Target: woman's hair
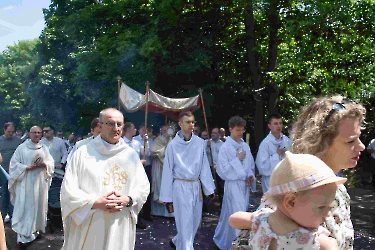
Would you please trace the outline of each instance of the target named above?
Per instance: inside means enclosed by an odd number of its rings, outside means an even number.
[[[311,104],[304,109],[300,114],[297,121],[293,124],[294,136],[294,141],[291,147],[291,152],[299,154],[306,153],[314,155],[321,158],[324,153],[333,142],[333,140],[338,136],[338,129],[342,120],[347,119],[351,119],[358,120],[360,124],[363,122],[366,111],[362,105],[355,102],[348,101],[340,96],[334,96],[330,98],[326,97],[318,98],[311,102]]]

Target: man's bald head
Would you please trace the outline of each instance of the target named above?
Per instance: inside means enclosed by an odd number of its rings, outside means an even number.
[[[114,108],[107,108],[103,110],[102,110],[99,115],[99,122],[103,122],[104,117],[112,116],[116,116],[121,115],[123,117],[123,113],[118,110]]]
[[[112,108],[109,108],[102,110],[99,115],[100,126],[101,130],[101,138],[111,144],[115,144],[118,143],[120,138],[122,134],[122,129],[124,125],[124,118],[122,113],[116,109]]]
[[[29,133],[29,137],[33,143],[38,143],[40,140],[42,136],[42,129],[38,126],[34,126],[30,128]]]

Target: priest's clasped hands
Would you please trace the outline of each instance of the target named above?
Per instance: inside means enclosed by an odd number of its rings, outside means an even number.
[[[94,209],[98,209],[111,213],[115,213],[121,211],[124,207],[130,203],[130,199],[129,197],[115,191],[111,191],[111,192],[105,194],[99,197],[94,203],[92,207]]]
[[[26,167],[27,170],[33,170],[39,168],[45,168],[47,167],[45,163],[43,162],[37,162],[32,165]]]

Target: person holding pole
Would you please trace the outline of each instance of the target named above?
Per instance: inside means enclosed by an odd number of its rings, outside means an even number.
[[[179,116],[179,121],[178,123],[181,128],[177,133],[173,140],[168,144],[164,161],[160,195],[159,200],[168,204],[173,203],[176,225],[178,233],[169,243],[173,248],[181,250],[188,250],[193,249],[194,238],[201,221],[203,199],[202,190],[205,195],[214,197],[215,186],[206,154],[206,144],[204,140],[193,134],[194,122],[195,124],[194,115],[189,111],[182,111]]]
[[[230,136],[220,148],[216,170],[219,176],[225,181],[224,188],[224,194],[220,217],[213,239],[217,247],[222,250],[230,249],[232,242],[240,231],[231,227],[228,222],[229,216],[236,212],[246,211],[249,204],[250,188],[254,193],[256,188],[255,169],[254,160],[249,146],[242,138],[245,131],[246,121],[242,118],[238,116],[231,117],[228,123],[230,132]]]
[[[138,130],[139,134],[139,135],[134,137],[133,139],[139,142],[140,142],[141,148],[141,153],[143,160],[146,160],[144,164],[144,166],[149,182],[152,183],[152,165],[151,150],[151,146],[153,142],[152,138],[149,138],[147,134],[147,128],[146,124],[141,124]],[[151,196],[149,196],[146,202],[143,207],[142,211],[140,214],[141,218],[151,222],[153,221],[153,217],[151,214]]]

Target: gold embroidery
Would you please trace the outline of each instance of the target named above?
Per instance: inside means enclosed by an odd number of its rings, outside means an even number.
[[[115,166],[107,171],[106,172],[107,177],[104,177],[104,185],[110,185],[112,181],[112,187],[113,185],[114,189],[120,190],[122,189],[122,185],[127,183],[128,177],[128,176],[125,171],[119,172],[120,168],[116,163]]]

